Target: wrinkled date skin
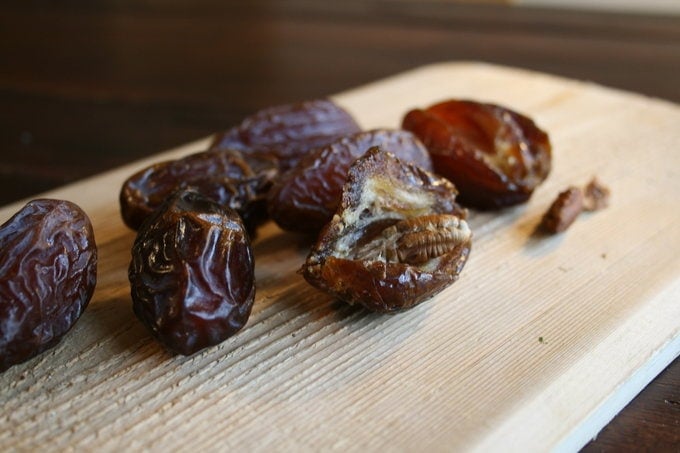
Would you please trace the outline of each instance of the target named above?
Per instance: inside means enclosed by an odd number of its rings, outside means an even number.
[[[255,296],[254,263],[249,237],[238,214],[194,192],[184,191],[175,194],[164,203],[141,228],[133,245],[129,276],[134,313],[159,341],[171,350],[184,355],[190,355],[204,348],[220,343],[240,330],[247,323]]]
[[[273,180],[278,173],[278,165],[276,159],[268,155],[249,156],[233,150],[221,150],[196,153],[180,159],[158,163],[138,172],[126,180],[122,187],[119,197],[122,217],[127,226],[137,231],[142,224],[170,195],[179,190],[193,190],[222,205],[236,210],[242,217],[251,235],[259,223],[267,219],[266,204],[266,194],[270,188]]]
[[[97,251],[92,226],[88,217],[78,206],[68,201],[45,199],[39,199],[30,202],[3,225],[0,230],[0,371],[27,360],[56,345],[60,340],[74,325],[89,303],[96,284],[97,262]]]
[[[223,133],[217,135],[211,145],[211,149],[234,149],[249,153],[257,153],[262,152],[271,153],[278,158],[281,170],[286,170],[294,166],[300,158],[310,150],[327,144],[341,137],[359,132],[361,129],[351,115],[332,101],[323,99],[266,108],[246,118],[238,125]]]
[[[457,205],[455,187],[449,182],[417,167],[403,163],[392,155],[377,148],[372,148],[351,166],[343,191],[341,204],[332,220],[323,230],[302,268],[303,277],[313,285],[351,304],[360,304],[372,311],[390,313],[410,308],[431,297],[455,281],[467,260],[471,245],[471,232],[465,220],[466,212]]]
[[[450,100],[432,106],[424,110],[417,109],[408,112],[403,121],[403,128],[412,132],[421,139],[431,154],[435,171],[452,181],[460,192],[459,202],[467,206],[483,209],[496,209],[526,202],[537,186],[547,178],[551,168],[551,146],[548,135],[536,126],[532,120],[516,112],[497,105],[467,101]]]
[[[354,161],[372,147],[377,146],[392,153],[403,161],[414,164],[428,171],[432,171],[432,163],[427,151],[420,141],[411,132],[396,130],[373,130],[346,137],[312,151],[307,155],[292,169],[277,180],[269,192],[268,203],[270,217],[283,229],[308,233],[318,233],[321,228],[331,220],[340,202],[343,186],[346,180],[348,169]]]

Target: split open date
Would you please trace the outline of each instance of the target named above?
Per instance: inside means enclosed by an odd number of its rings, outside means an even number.
[[[351,304],[359,304],[372,311],[390,313],[410,308],[439,292],[457,279],[465,264],[470,251],[472,234],[465,220],[466,213],[455,201],[457,192],[451,183],[416,166],[404,162],[375,146],[351,166],[343,191],[341,205],[330,223],[325,227],[302,268],[305,279],[313,285]]]
[[[467,206],[483,209],[496,209],[526,202],[537,186],[547,178],[551,168],[551,145],[548,135],[529,118],[503,106],[466,100],[450,100],[430,106],[426,109],[414,109],[403,118],[403,128],[412,132],[421,139],[431,154],[435,171],[453,182],[460,192],[460,202]]]

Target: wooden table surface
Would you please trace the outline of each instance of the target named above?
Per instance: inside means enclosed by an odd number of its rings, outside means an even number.
[[[57,2],[8,0],[0,8],[0,203],[2,205],[179,145],[232,125],[245,115],[261,107],[328,95],[427,63],[457,60],[477,60],[533,69],[638,92],[680,103],[680,17],[639,16],[492,6],[450,5],[440,1],[376,0],[329,2],[303,1],[133,0],[71,1]],[[680,360],[676,359],[591,442],[583,451],[680,450]]]

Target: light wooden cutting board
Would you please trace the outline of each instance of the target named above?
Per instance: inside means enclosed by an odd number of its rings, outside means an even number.
[[[56,348],[0,375],[0,450],[67,449],[189,451],[218,450],[316,450],[519,451],[572,450],[581,446],[680,352],[680,106],[590,84],[519,70],[474,63],[447,63],[425,67],[334,96],[365,128],[397,127],[406,110],[455,96],[504,104],[533,117],[551,136],[554,147],[554,170],[528,204],[496,214],[472,214],[473,250],[459,281],[428,302],[398,316],[375,315],[339,303],[306,284],[297,271],[305,257],[310,243],[267,223],[255,242],[257,293],[253,314],[242,333],[191,358],[170,355],[154,342],[133,315],[126,272],[134,235],[120,222],[117,199],[120,185],[130,173],[152,162],[200,150],[209,142],[204,140],[46,194],[78,202],[92,217],[100,252],[99,279],[94,298],[78,324]],[[564,235],[539,239],[532,234],[542,214],[559,191],[571,184],[583,185],[595,174],[613,190],[609,209],[581,217]],[[19,203],[0,209],[2,223],[23,204]]]

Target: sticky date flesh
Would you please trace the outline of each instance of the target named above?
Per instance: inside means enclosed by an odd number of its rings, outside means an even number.
[[[345,136],[360,132],[360,128],[350,114],[330,100],[322,99],[272,107],[261,110],[246,118],[238,125],[216,136],[211,146],[212,149],[233,149],[248,153],[272,153],[278,160],[282,171],[292,167],[310,150],[327,144]]]
[[[376,146],[389,151],[405,162],[413,163],[427,170],[432,170],[432,163],[426,149],[414,135],[407,131],[393,130],[373,130],[352,135],[311,151],[296,166],[276,180],[268,196],[268,207],[270,216],[282,229],[316,234],[332,217],[339,205],[348,170],[352,163],[370,148]]]
[[[255,293],[253,255],[248,235],[238,214],[194,192],[184,191],[175,194],[164,203],[143,226],[140,230],[133,246],[129,275],[134,312],[139,319],[161,343],[171,350],[187,356],[205,348],[220,343],[240,330],[246,323],[251,311]]]
[[[460,192],[459,200],[464,205],[484,209],[495,209],[526,202],[539,184],[545,180],[551,170],[551,146],[548,135],[527,117],[504,107],[498,105],[468,101],[450,100],[432,106],[424,110],[418,109],[408,112],[403,121],[403,128],[412,132],[421,139],[431,154],[435,171],[452,181]]]
[[[88,217],[78,206],[68,201],[45,199],[39,199],[30,202],[10,219],[0,227],[0,338],[0,371],[27,360],[56,345],[77,321],[90,301],[96,284],[97,252],[92,226]]]
[[[196,153],[180,159],[158,163],[140,171],[128,178],[123,185],[120,195],[121,214],[126,225],[135,230],[171,195],[178,190],[193,190],[224,206],[234,209],[241,215],[249,231],[253,233],[257,225],[267,218],[266,207],[266,195],[279,168],[275,158],[266,154],[246,155],[234,150],[220,150]]]
[[[351,166],[338,211],[329,224],[325,226],[302,268],[303,277],[313,285],[351,304],[360,304],[372,311],[389,313],[411,308],[438,293],[457,279],[467,260],[471,245],[471,232],[465,220],[465,211],[456,204],[456,188],[449,182],[415,166],[406,164],[376,147],[371,149]]]

